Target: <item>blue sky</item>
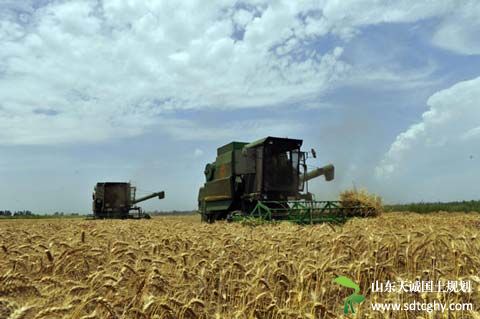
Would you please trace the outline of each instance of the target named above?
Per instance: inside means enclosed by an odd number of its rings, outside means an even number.
[[[313,167],[331,163],[337,168],[336,180],[328,184],[319,178],[309,186],[319,199],[336,199],[339,191],[357,185],[379,194],[389,202],[478,199],[480,174],[480,4],[476,1],[380,1],[376,0],[296,1],[22,1],[0,0],[0,209],[26,209],[42,212],[67,211],[89,212],[92,188],[97,181],[133,181],[142,192],[166,190],[166,199],[144,203],[146,209],[195,209],[198,187],[204,182],[203,170],[206,163],[214,160],[216,148],[233,140],[250,141],[269,135],[304,139],[305,149],[315,148],[320,157],[310,162]]]

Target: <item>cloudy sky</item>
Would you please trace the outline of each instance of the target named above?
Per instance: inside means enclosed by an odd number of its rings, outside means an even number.
[[[166,199],[143,204],[148,209],[195,209],[198,188],[204,181],[203,171],[205,164],[215,159],[216,148],[233,140],[250,141],[269,135],[304,139],[306,149],[315,148],[319,156],[309,164],[315,166],[333,163],[337,170],[336,181],[327,183],[318,178],[309,187],[321,199],[335,199],[339,191],[354,185],[380,194],[389,202],[480,199],[480,4],[477,0],[393,1],[368,0],[282,1],[146,1],[104,0],[90,1],[0,0],[0,209],[29,209],[36,212],[71,211],[90,212],[92,188],[97,181],[133,181],[141,192],[166,190]]]

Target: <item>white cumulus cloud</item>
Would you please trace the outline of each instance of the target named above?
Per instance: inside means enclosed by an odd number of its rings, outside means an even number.
[[[103,1],[75,1],[46,3],[34,9],[28,5],[28,21],[19,21],[17,12],[23,9],[13,2],[7,2],[2,11],[3,20],[0,26],[0,144],[41,144],[71,142],[90,142],[140,134],[151,125],[158,124],[164,113],[182,109],[211,108],[236,108],[269,106],[320,94],[349,69],[341,59],[341,49],[333,47],[323,55],[316,54],[315,50],[298,46],[304,37],[300,31],[307,27],[299,17],[300,12],[307,14],[313,4],[298,5],[287,1],[270,5],[250,3],[238,7],[227,1],[190,1],[132,2],[107,0]],[[296,58],[290,53],[294,52],[305,54],[305,58]],[[274,48],[284,48],[280,56]]]
[[[458,2],[444,0],[432,2],[406,1],[385,2],[374,0],[352,1],[242,1],[234,3],[227,1],[124,1],[115,0],[29,1],[24,2],[4,0],[0,9],[0,144],[42,144],[103,141],[113,138],[138,135],[160,122],[164,114],[187,109],[215,108],[220,109],[246,108],[285,105],[292,101],[310,104],[335,85],[348,77],[351,66],[343,61],[343,47],[336,44],[324,47],[314,44],[328,33],[349,40],[365,26],[383,23],[404,23],[437,17],[441,18],[459,10]],[[475,46],[467,50],[472,40],[465,35],[460,52],[476,52]],[[440,39],[452,33],[440,29],[437,35]],[[448,18],[442,28],[450,28]]]
[[[480,54],[480,2],[476,1],[468,2],[462,2],[463,4],[443,21],[433,37],[433,43],[438,46],[452,51],[458,53],[468,55]]]
[[[429,110],[423,114],[422,121],[412,126],[396,138],[380,164],[376,167],[376,175],[382,181],[407,187],[410,192],[417,190],[417,196],[429,194],[431,198],[467,198],[478,197],[478,190],[469,190],[463,187],[463,183],[470,184],[466,181],[480,178],[480,116],[480,77],[458,83],[447,89],[437,92],[428,99]],[[428,181],[428,188],[423,188],[424,181]],[[457,192],[464,192],[463,196]]]

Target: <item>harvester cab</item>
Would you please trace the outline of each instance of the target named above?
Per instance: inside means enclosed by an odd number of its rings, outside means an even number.
[[[163,199],[165,195],[164,191],[154,193],[140,198],[136,198],[136,188],[129,183],[121,182],[105,182],[103,183],[97,183],[94,189],[93,196],[93,203],[92,207],[94,219],[133,219],[145,218],[149,220],[150,216],[142,211],[141,207],[136,206],[137,203],[153,198]]]
[[[203,221],[212,222],[223,219],[232,220],[256,217],[272,220],[285,219],[296,220],[300,222],[314,222],[315,218],[323,220],[336,217],[327,213],[334,202],[316,202],[312,200],[312,194],[303,191],[309,180],[323,175],[328,182],[334,179],[334,168],[332,164],[307,172],[306,157],[307,152],[301,152],[302,140],[273,137],[267,137],[252,143],[233,142],[218,148],[216,161],[206,165],[205,171],[206,183],[200,188],[198,197],[199,211]],[[322,216],[314,216],[314,212],[322,210]]]

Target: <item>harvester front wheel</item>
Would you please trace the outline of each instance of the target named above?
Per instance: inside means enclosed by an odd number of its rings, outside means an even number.
[[[208,214],[204,212],[201,214],[201,221],[204,222],[209,222],[209,214]]]
[[[214,213],[209,213],[211,214],[207,214],[206,217],[206,221],[210,224],[214,223],[216,219],[216,217]]]

